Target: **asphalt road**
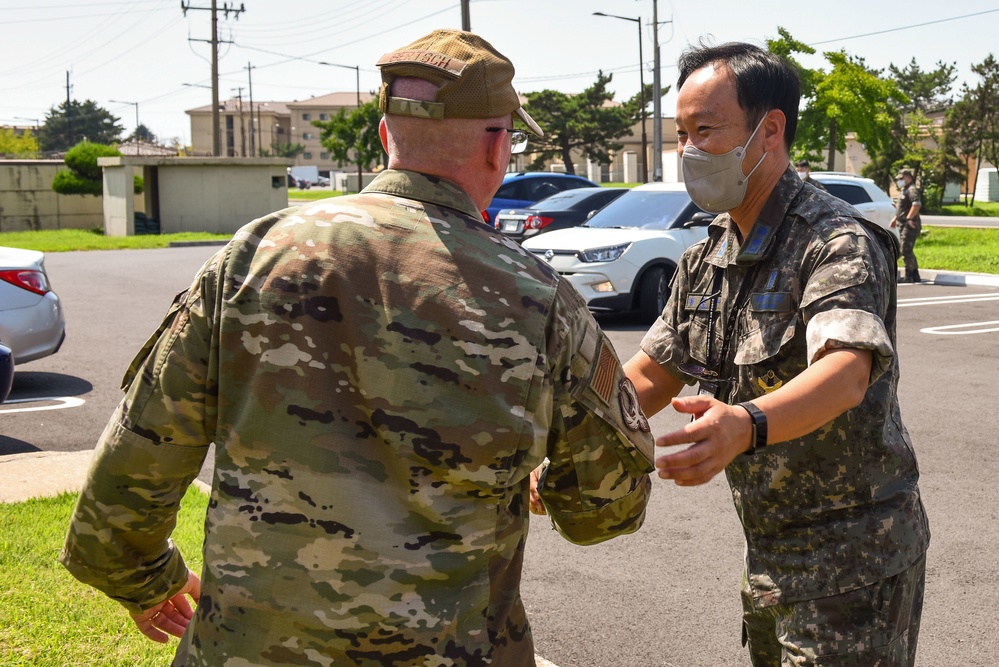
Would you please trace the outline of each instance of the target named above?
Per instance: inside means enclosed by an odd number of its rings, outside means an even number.
[[[949,216],[922,215],[921,219],[924,225],[931,226],[964,227],[994,228],[999,228],[999,217],[971,217]]]
[[[999,450],[996,446],[999,383],[995,350],[999,344],[999,287],[925,285],[901,285],[898,336],[902,370],[900,389],[903,416],[919,453],[923,492],[933,532],[927,571],[927,592],[917,665],[927,667],[950,665],[993,667],[999,654],[999,586],[995,586],[999,570]],[[726,483],[721,476],[705,486],[685,490],[658,479],[645,526],[637,534],[593,547],[576,547],[561,540],[544,518],[534,517],[525,565],[523,595],[532,619],[538,653],[561,667],[617,667],[749,665],[740,644],[738,584],[744,543]],[[174,294],[184,288],[215,247],[48,254],[46,269],[67,310],[67,341],[58,355],[19,367],[10,403],[0,407],[0,455],[41,450],[69,451],[92,448],[120,397],[119,380],[132,357],[159,322]],[[601,319],[622,359],[633,355],[646,328],[626,316]],[[651,419],[654,432],[661,433],[681,425],[685,419],[665,413]]]

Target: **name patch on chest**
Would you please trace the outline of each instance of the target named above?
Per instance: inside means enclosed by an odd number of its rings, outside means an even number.
[[[791,309],[791,295],[787,292],[765,292],[751,294],[751,309],[755,312],[789,312]]]
[[[685,302],[684,311],[708,311],[712,309],[712,305],[716,311],[718,309],[718,294],[688,294]]]

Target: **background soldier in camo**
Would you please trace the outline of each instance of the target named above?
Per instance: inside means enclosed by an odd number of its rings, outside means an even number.
[[[910,439],[902,423],[896,390],[900,372],[895,341],[897,247],[893,235],[859,217],[856,210],[825,192],[805,186],[790,165],[789,151],[795,135],[800,87],[795,71],[781,58],[744,43],[691,49],[680,58],[676,120],[685,184],[696,204],[718,214],[706,238],[683,255],[666,308],[626,367],[648,415],[670,405],[694,418],[686,427],[656,439],[659,446],[691,445],[686,450],[656,459],[659,476],[685,486],[705,483],[724,468],[747,540],[743,603],[743,635],[755,667],[822,665],[913,666],[917,640],[929,533],[918,487],[918,470]],[[699,384],[700,395],[675,398],[685,384]]]
[[[921,282],[918,270],[918,262],[914,252],[914,246],[921,233],[921,200],[920,189],[915,185],[912,172],[908,169],[902,169],[896,176],[899,193],[895,217],[891,223],[891,227],[898,226],[904,267],[904,276],[900,282],[915,283]]]
[[[247,225],[205,265],[189,290],[180,295],[125,377],[125,397],[102,437],[60,559],[74,575],[124,604],[143,633],[158,642],[183,633],[174,664],[218,667],[256,665],[534,665],[532,638],[518,589],[527,530],[529,475],[548,458],[539,483],[542,501],[562,535],[584,545],[639,529],[650,492],[652,438],[633,389],[612,349],[574,290],[543,264],[483,223],[480,214],[500,184],[512,151],[527,141],[512,125],[517,117],[536,135],[542,131],[520,106],[510,62],[475,34],[438,30],[382,60],[381,131],[390,166],[357,196],[326,200],[279,212]],[[180,499],[201,467],[210,443],[216,445],[201,578],[191,573],[169,538]],[[186,594],[201,600],[192,615]]]

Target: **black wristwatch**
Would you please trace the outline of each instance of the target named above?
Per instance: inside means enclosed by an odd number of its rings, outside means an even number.
[[[747,456],[751,456],[766,446],[768,437],[768,425],[765,413],[750,401],[737,404],[747,411],[751,419],[752,425],[751,444],[749,449],[743,453]]]

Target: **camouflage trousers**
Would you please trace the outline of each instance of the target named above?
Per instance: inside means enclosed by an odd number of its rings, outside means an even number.
[[[914,280],[918,280],[918,263],[914,251],[915,244],[921,233],[921,224],[917,222],[913,228],[908,223],[904,221],[900,223],[900,236],[901,250],[905,271],[905,279],[908,283]]]
[[[827,598],[755,608],[744,577],[743,583],[743,644],[748,643],[753,667],[910,667],[914,665],[924,591],[925,556],[901,573],[870,586]]]

